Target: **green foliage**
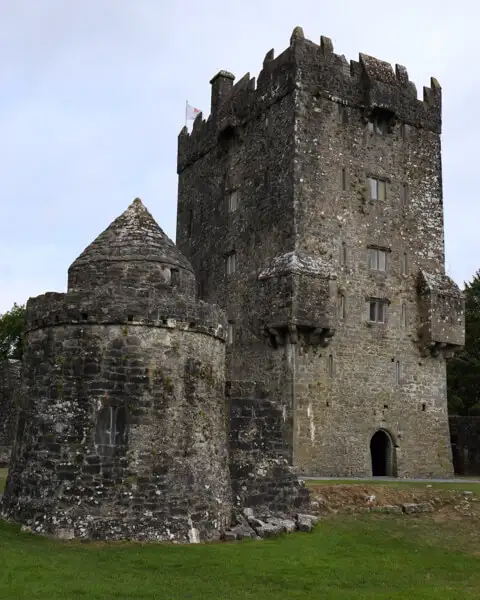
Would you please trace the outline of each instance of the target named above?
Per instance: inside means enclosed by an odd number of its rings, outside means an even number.
[[[450,414],[465,415],[480,415],[480,269],[475,275],[470,283],[465,284],[465,298],[466,304],[465,321],[466,333],[464,349],[447,363],[448,401]]]
[[[25,307],[14,304],[11,310],[0,316],[0,361],[8,359],[21,359],[23,352],[23,335],[25,324]]]

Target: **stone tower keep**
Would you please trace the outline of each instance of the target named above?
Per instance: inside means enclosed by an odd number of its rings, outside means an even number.
[[[31,526],[34,531],[64,537],[152,540],[199,541],[219,538],[223,528],[230,525],[232,504],[228,465],[225,401],[225,318],[220,310],[195,299],[195,278],[192,268],[138,199],[79,256],[69,269],[67,294],[51,293],[29,300],[27,307],[27,325],[19,422],[2,508],[4,516]]]
[[[205,121],[199,114],[190,133],[183,128],[178,143],[179,180],[177,245],[194,266],[201,298],[224,307],[228,317],[227,378],[237,387],[259,384],[281,418],[281,433],[272,452],[290,459],[300,472],[330,476],[448,476],[453,474],[447,415],[445,358],[464,343],[463,298],[457,286],[445,275],[441,154],[441,88],[434,78],[420,100],[404,66],[396,67],[361,53],[357,63],[334,53],[331,40],[322,36],[320,45],[305,39],[301,28],[294,29],[289,46],[279,57],[268,51],[257,81],[247,74],[234,86],[234,75],[222,70],[212,81],[211,115]]]

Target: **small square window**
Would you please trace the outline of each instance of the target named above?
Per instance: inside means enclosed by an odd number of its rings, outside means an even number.
[[[376,298],[371,298],[369,301],[369,318],[370,322],[385,323],[386,319],[386,306],[387,302],[385,300]]]
[[[377,178],[369,177],[369,181],[370,197],[373,200],[377,200],[384,201],[386,198],[386,181]]]
[[[235,273],[236,271],[236,256],[235,252],[230,253],[226,258],[225,266],[226,264],[226,273],[227,275],[231,275]]]
[[[372,248],[368,248],[368,262],[370,270],[385,272],[386,270],[387,251],[384,249],[375,248],[371,247]]]

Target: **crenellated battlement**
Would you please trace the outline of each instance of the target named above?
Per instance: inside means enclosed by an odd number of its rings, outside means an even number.
[[[105,325],[139,326],[189,330],[225,339],[227,326],[225,315],[219,307],[189,298],[177,298],[174,302],[165,297],[157,297],[153,303],[147,299],[128,302],[122,302],[119,298],[81,293],[60,293],[50,292],[28,300],[26,312],[27,332],[51,327]]]
[[[441,129],[441,87],[435,78],[431,78],[430,87],[423,87],[423,100],[418,100],[416,86],[409,79],[407,69],[401,65],[395,65],[395,71],[389,63],[361,53],[358,61],[349,61],[342,55],[335,54],[330,38],[322,36],[318,45],[304,37],[302,28],[296,27],[291,35],[289,47],[275,59],[273,48],[265,56],[262,69],[257,79],[253,78],[247,72],[236,84],[234,74],[222,70],[210,81],[212,88],[210,116],[205,120],[201,112],[194,122],[191,134],[185,126],[179,134],[178,149],[178,173],[216,145],[222,133],[229,129],[238,130],[286,95],[296,90],[360,109],[365,119],[376,109],[386,110],[398,121],[439,133]]]

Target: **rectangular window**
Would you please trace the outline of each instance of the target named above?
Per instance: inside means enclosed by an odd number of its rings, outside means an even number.
[[[386,198],[386,182],[385,180],[369,177],[368,179],[369,183],[370,195],[371,199],[374,200],[384,201]]]
[[[236,271],[236,256],[235,252],[231,252],[226,258],[226,273],[227,275],[231,275],[235,273]]]
[[[387,251],[385,249],[370,247],[368,250],[368,264],[370,269],[377,271],[385,272],[386,270]]]
[[[238,209],[239,203],[239,191],[235,190],[229,194],[228,199],[228,212],[234,212]]]
[[[408,184],[403,183],[401,187],[401,205],[404,207],[408,205],[409,197],[409,193]]]
[[[229,345],[233,345],[235,338],[235,323],[230,321],[229,323],[228,321],[227,332],[227,342]]]
[[[376,298],[371,298],[369,301],[369,318],[370,322],[382,323],[386,323],[386,306],[387,302],[385,300]]]
[[[346,307],[345,296],[341,293],[338,300],[339,304],[339,317],[344,320],[346,312]]]

